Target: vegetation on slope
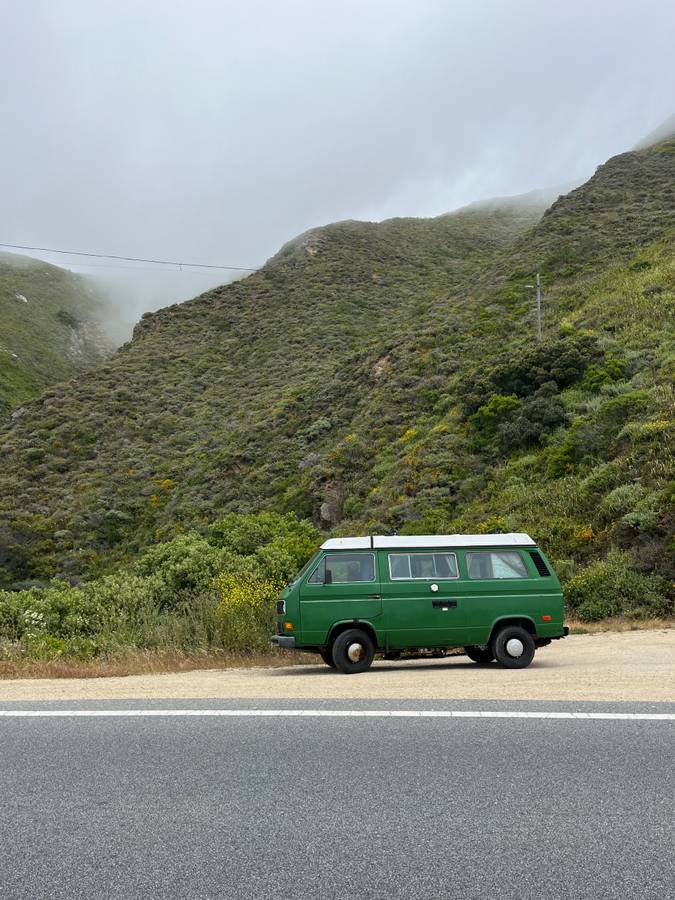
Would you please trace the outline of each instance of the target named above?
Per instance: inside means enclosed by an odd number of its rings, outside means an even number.
[[[261,271],[246,279],[142,319],[131,342],[95,371],[66,386],[54,386],[0,437],[4,465],[1,477],[0,559],[7,588],[60,578],[76,582],[129,566],[156,541],[179,552],[187,531],[196,542],[224,512],[246,513],[266,509],[298,515],[337,533],[376,531],[420,532],[506,529],[532,531],[554,559],[567,585],[569,605],[588,621],[607,615],[668,615],[672,610],[673,548],[673,306],[675,299],[675,140],[609,160],[587,184],[558,200],[542,218],[529,207],[472,208],[432,220],[393,220],[379,224],[345,222],[307,233],[284,247]],[[535,342],[531,280],[540,268],[545,288],[544,342]]]
[[[0,252],[0,403],[0,420],[21,403],[40,394],[46,386],[70,378],[80,370],[99,362],[112,351],[109,342],[100,329],[102,302],[82,278],[65,270],[31,258]]]
[[[143,319],[132,342],[95,370],[71,384],[55,386],[4,434],[1,451],[7,464],[0,479],[4,517],[0,540],[11,583],[63,573],[67,576],[103,572],[111,562],[125,561],[150,542],[175,536],[177,528],[203,527],[226,510],[245,512],[267,506],[311,517],[322,500],[321,472],[312,455],[334,443],[341,446],[356,410],[366,402],[371,368],[398,331],[404,338],[437,303],[450,307],[449,295],[477,276],[491,254],[504,251],[522,218],[512,213],[470,214],[428,222],[397,220],[384,224],[342,223],[293,241],[259,274]],[[373,411],[385,391],[382,379],[373,393]],[[458,307],[453,314],[460,328],[462,313]],[[400,420],[414,411],[403,407]]]

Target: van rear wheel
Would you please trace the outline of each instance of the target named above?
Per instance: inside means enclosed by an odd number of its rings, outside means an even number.
[[[498,631],[491,643],[491,648],[497,661],[506,668],[525,668],[532,662],[535,652],[534,638],[523,628],[515,625],[505,627]]]
[[[335,668],[343,674],[355,674],[364,671],[369,668],[373,661],[375,649],[373,642],[367,633],[360,629],[350,629],[338,635],[332,646],[332,656]]]
[[[494,653],[490,647],[483,648],[474,645],[465,647],[464,650],[467,656],[476,663],[481,664],[488,664],[494,660]]]
[[[324,650],[319,651],[321,657],[324,663],[330,667],[335,669],[335,664],[333,660],[332,654],[330,649]]]

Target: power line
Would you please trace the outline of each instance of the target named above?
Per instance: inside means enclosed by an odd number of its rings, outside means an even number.
[[[185,266],[195,268],[244,271],[256,271],[256,267],[206,264],[132,257],[93,252],[77,251],[4,243],[0,242],[0,247],[45,252],[75,256],[118,260],[132,262],[152,263],[158,265],[168,265],[180,267]]]
[[[170,269],[162,269],[150,266],[146,266],[136,265],[132,266],[110,263],[87,263],[67,262],[63,265],[73,268],[90,270],[98,268],[133,271],[149,271],[157,273],[173,275],[178,274],[197,274],[206,277],[217,277],[213,274],[205,271],[196,271],[186,267],[190,264],[182,264],[182,268],[178,271]]]

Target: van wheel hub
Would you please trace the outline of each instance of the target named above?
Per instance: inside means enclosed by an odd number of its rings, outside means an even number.
[[[518,638],[512,638],[507,641],[506,646],[506,650],[509,656],[516,658],[520,657],[524,651],[524,645]]]
[[[347,656],[352,663],[360,662],[363,658],[365,653],[365,649],[361,643],[353,642],[347,647]]]

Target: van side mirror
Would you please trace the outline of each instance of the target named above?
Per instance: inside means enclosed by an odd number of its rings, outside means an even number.
[[[332,578],[332,572],[330,569],[326,568],[324,576],[324,584],[332,584],[333,579]]]

